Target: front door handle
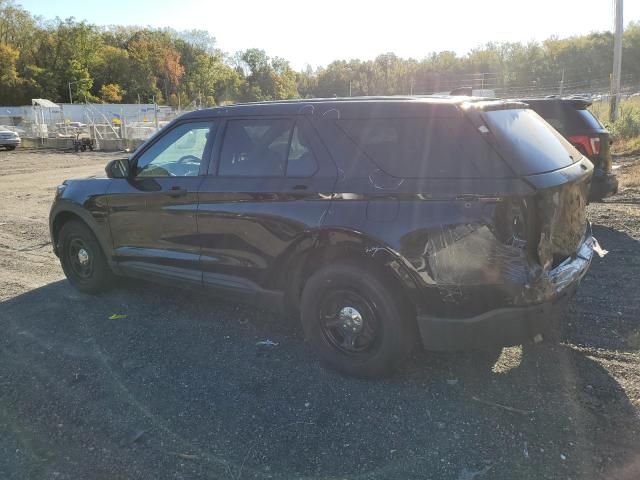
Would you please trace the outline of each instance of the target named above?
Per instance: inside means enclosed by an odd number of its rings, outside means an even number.
[[[168,195],[172,197],[177,197],[186,196],[187,194],[187,190],[182,188],[178,186],[173,186],[167,193]]]

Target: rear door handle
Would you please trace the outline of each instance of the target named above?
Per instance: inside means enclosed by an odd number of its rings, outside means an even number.
[[[173,186],[167,193],[168,195],[172,197],[177,197],[186,196],[187,192],[187,190],[182,188],[178,186]]]
[[[302,184],[298,184],[293,187],[293,190],[307,190],[307,185]]]

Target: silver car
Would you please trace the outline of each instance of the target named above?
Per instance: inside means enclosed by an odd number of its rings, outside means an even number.
[[[13,150],[20,145],[21,141],[19,135],[15,132],[8,130],[1,129],[0,132],[0,147],[4,147],[8,150]]]

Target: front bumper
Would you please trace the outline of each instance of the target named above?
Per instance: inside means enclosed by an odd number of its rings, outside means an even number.
[[[607,173],[600,169],[594,169],[594,173],[591,182],[591,188],[589,194],[589,200],[592,201],[600,200],[613,195],[617,193],[619,184],[616,174],[611,173]]]
[[[535,303],[492,310],[478,315],[464,318],[445,318],[423,314],[416,316],[419,330],[424,348],[429,350],[446,351],[483,348],[489,346],[506,346],[522,343],[532,338],[537,334],[546,332],[565,311],[568,303],[588,269],[593,255],[593,240],[590,229],[575,256],[569,258],[552,270],[541,275],[533,284],[526,286],[527,298],[535,299]]]
[[[12,137],[14,138],[0,138],[0,146],[5,147],[16,147],[20,145],[20,138],[16,137]]]
[[[4,139],[0,139],[0,146],[5,147],[7,146],[14,147],[20,146],[21,142],[21,138],[2,138]]]

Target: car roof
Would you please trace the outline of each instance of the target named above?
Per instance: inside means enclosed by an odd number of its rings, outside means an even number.
[[[234,104],[189,112],[182,116],[183,119],[196,119],[217,116],[288,115],[305,115],[328,116],[335,118],[346,118],[351,116],[376,114],[374,116],[392,115],[404,112],[408,113],[440,111],[454,113],[464,104],[472,104],[477,108],[491,105],[493,110],[498,105],[505,109],[513,106],[513,102],[507,102],[499,100],[476,97],[450,96],[434,96],[380,96],[336,98],[320,98],[270,101]],[[521,109],[527,106],[519,103]]]

